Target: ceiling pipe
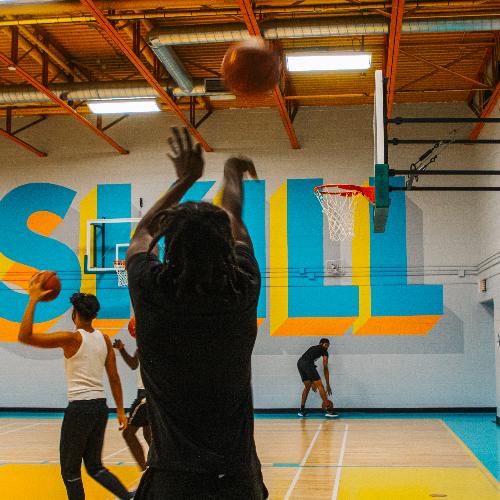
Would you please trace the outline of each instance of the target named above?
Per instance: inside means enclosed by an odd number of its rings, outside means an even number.
[[[167,45],[163,45],[154,49],[153,51],[170,75],[178,84],[182,91],[189,93],[191,93],[194,86],[193,79],[171,46]]]
[[[145,80],[135,80],[119,82],[115,81],[101,82],[62,83],[54,84],[49,84],[47,88],[54,94],[65,101],[72,100],[103,100],[117,98],[123,99],[154,98],[160,97],[154,88]],[[51,100],[48,96],[29,85],[19,84],[21,85],[0,85],[0,102],[10,104],[32,102],[47,102]],[[190,93],[185,92],[170,79],[159,81],[163,88],[174,97],[214,95],[221,95],[220,91],[211,93],[206,90],[204,79],[197,78],[192,80],[193,86]]]
[[[265,38],[298,38],[365,35],[370,34],[385,34],[389,32],[388,24],[384,16],[370,16],[370,21],[359,24],[360,18],[346,18],[341,22],[331,19],[289,20],[275,20],[262,23],[261,32]],[[167,60],[159,49],[164,46],[187,44],[222,42],[228,43],[245,39],[250,36],[245,26],[241,23],[230,23],[226,24],[213,25],[210,31],[206,26],[181,26],[151,30],[146,37],[148,44],[165,66]],[[112,82],[87,82],[76,84],[57,84],[48,86],[58,95],[68,91],[71,98],[76,100],[103,99],[115,97],[132,98],[158,97],[158,93],[142,81]],[[500,18],[459,18],[428,21],[403,21],[401,33],[500,30]],[[45,95],[22,85],[9,86],[0,86],[0,102],[9,103],[46,101]],[[179,73],[176,77],[180,80],[184,79],[193,81],[190,92],[183,90],[181,85],[175,86],[169,85],[167,81],[162,81],[162,86],[176,97],[187,96],[220,95],[221,91],[211,93],[206,91],[204,80],[192,79],[184,67],[185,74]],[[175,73],[173,66],[166,70]],[[185,81],[184,88],[189,88]]]
[[[389,33],[389,21],[383,16],[372,16],[365,18],[356,17],[334,18],[322,18],[279,20],[268,20],[260,24],[260,30],[263,37],[267,39],[312,38],[343,36],[382,35]],[[168,45],[175,45],[209,43],[230,43],[243,40],[250,36],[247,30],[239,23],[213,24],[211,30],[205,25],[183,26],[159,28],[149,32],[146,39],[154,52],[157,47]],[[441,18],[437,20],[403,20],[400,34],[481,31],[493,31],[500,30],[500,18],[474,17],[466,18]]]
[[[205,25],[157,28],[150,31],[147,35],[146,39],[152,50],[172,77],[184,92],[191,92],[190,75],[173,51],[172,46],[187,44],[218,43],[230,43],[247,39],[251,36],[248,29],[244,28],[241,23],[214,24],[211,30]],[[259,27],[262,37],[267,39],[310,38],[341,36],[383,35],[389,33],[390,25],[384,16],[370,16],[369,21],[361,22],[359,17],[344,18],[340,21],[331,18],[313,19],[274,20],[262,22]],[[500,30],[500,19],[480,18],[460,18],[458,19],[445,19],[434,21],[402,21],[399,26],[400,34],[409,33]]]

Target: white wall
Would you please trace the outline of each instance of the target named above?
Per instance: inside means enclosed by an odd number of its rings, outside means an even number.
[[[422,243],[408,249],[408,266],[415,264],[415,271],[407,283],[443,285],[444,317],[425,337],[396,336],[389,338],[353,337],[351,329],[342,336],[331,338],[330,375],[335,406],[345,408],[485,407],[496,406],[493,318],[478,301],[489,298],[478,293],[477,265],[498,252],[497,244],[500,228],[496,214],[498,194],[472,193],[413,192],[406,196],[416,220],[407,215],[407,231],[411,233],[414,222],[420,220]],[[362,184],[373,172],[372,108],[368,106],[353,107],[300,108],[293,125],[301,148],[293,151],[276,109],[216,111],[198,130],[215,152],[206,155],[205,180],[221,180],[223,161],[231,154],[242,153],[254,159],[260,178],[266,180],[266,201],[288,179],[323,178],[325,183]],[[165,138],[171,125],[180,125],[174,114],[163,113],[158,115],[129,117],[108,131],[109,135],[131,154],[123,157],[71,117],[52,117],[20,134],[21,138],[49,155],[43,160],[0,136],[0,198],[20,184],[39,182],[59,184],[78,191],[71,207],[78,213],[80,200],[97,184],[132,183],[132,205],[139,208],[139,198],[144,198],[143,214],[174,180],[174,171],[165,155]],[[34,353],[30,348],[0,341],[0,407],[64,407],[66,401],[62,353]],[[293,408],[299,405],[302,386],[296,367],[299,354],[318,341],[317,337],[270,337],[269,318],[260,327],[253,359],[254,404],[256,408]],[[441,152],[429,169],[473,169],[499,168],[498,147],[450,145]],[[473,116],[465,103],[447,104],[395,105],[392,116]],[[392,125],[391,137],[448,139],[455,125]],[[391,169],[408,169],[430,146],[390,146],[389,157]],[[125,401],[130,404],[136,392],[136,376],[119,359],[119,368],[125,390]],[[478,179],[422,177],[416,185],[462,185],[466,182],[481,184]],[[66,230],[78,245],[78,227],[70,228],[68,221]],[[66,314],[53,329],[71,328]],[[458,130],[457,137],[466,139],[472,128],[467,126]],[[325,241],[325,258],[339,247]],[[14,119],[14,130],[31,120]],[[319,405],[319,396],[312,395],[308,405]],[[134,348],[132,340],[126,339],[130,352]],[[485,128],[481,138],[494,133]],[[459,277],[459,269],[465,269],[465,277]],[[267,255],[269,268],[269,241],[267,237]],[[208,194],[214,196],[217,186]]]

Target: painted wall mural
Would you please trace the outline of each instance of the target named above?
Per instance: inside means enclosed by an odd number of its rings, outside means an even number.
[[[288,179],[270,197],[266,232],[266,181],[245,181],[245,200],[243,216],[253,241],[257,259],[264,278],[258,310],[258,324],[269,318],[270,336],[295,336],[342,335],[352,327],[353,335],[426,335],[443,315],[443,285],[407,284],[407,255],[406,200],[404,192],[391,192],[391,206],[385,234],[372,234],[373,210],[365,199],[358,201],[350,267],[352,274],[351,285],[333,286],[325,280],[323,227],[326,222],[313,191],[314,186],[323,184],[322,179]],[[80,200],[79,223],[65,226],[79,242],[78,252],[59,240],[56,229],[62,224],[77,193],[63,186],[47,183],[19,185],[0,200],[0,298],[0,342],[15,342],[20,322],[29,298],[26,291],[30,277],[37,271],[44,269],[57,270],[62,283],[62,291],[57,299],[38,308],[35,317],[37,331],[47,332],[70,307],[68,299],[72,292],[79,291],[96,294],[102,306],[95,327],[105,329],[110,336],[115,335],[130,319],[130,303],[127,288],[118,287],[116,273],[88,274],[84,271],[87,248],[87,219],[131,218],[133,210],[130,184],[102,184],[96,186]],[[206,197],[215,182],[197,182],[182,201],[198,201]],[[105,267],[112,267],[115,251],[112,229],[107,230],[106,237],[111,251],[104,252]],[[220,204],[221,192],[213,198],[214,204]],[[390,180],[404,185],[404,178]],[[270,306],[267,311],[267,296]]]

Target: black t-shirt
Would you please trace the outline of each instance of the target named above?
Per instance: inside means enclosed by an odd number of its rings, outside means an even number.
[[[257,306],[261,283],[260,271],[252,251],[240,243],[236,248],[238,293],[230,290],[219,296],[198,296],[188,299],[176,297],[175,286],[159,285],[156,279],[163,266],[156,256],[144,252],[133,255],[127,264],[129,289],[136,319],[136,337],[144,385],[146,389],[148,411],[153,438],[148,464],[153,467],[176,471],[216,472],[223,474],[232,470],[261,468],[256,455],[253,433],[253,407],[251,385],[251,356],[257,333]]]
[[[328,350],[320,344],[311,347],[302,355],[299,361],[305,362],[309,362],[314,364],[317,359],[322,356],[328,357]]]

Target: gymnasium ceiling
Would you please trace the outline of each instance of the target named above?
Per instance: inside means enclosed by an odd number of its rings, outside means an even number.
[[[251,2],[245,0],[161,0],[116,0],[100,1],[84,0],[40,1],[0,0],[0,117],[5,125],[0,133],[14,141],[16,134],[11,122],[12,116],[32,116],[40,119],[55,114],[72,114],[89,128],[86,99],[69,99],[63,88],[73,89],[76,83],[83,89],[124,87],[131,85],[157,89],[164,111],[174,110],[200,141],[197,127],[204,110],[215,112],[221,109],[275,107],[280,114],[293,148],[299,147],[293,128],[293,119],[302,106],[373,105],[374,72],[380,68],[389,79],[388,89],[389,111],[393,103],[448,102],[465,101],[478,113],[488,114],[499,97],[500,19],[500,0],[371,1],[359,0],[270,0]],[[284,74],[279,86],[271,94],[256,98],[217,99],[212,95],[180,96],[165,92],[165,87],[174,88],[177,83],[146,43],[152,30],[174,34],[178,40],[168,47],[179,58],[186,73],[195,83],[220,76],[221,62],[230,42],[210,42],[210,37],[235,32],[268,37],[283,54],[299,50],[363,51],[372,53],[372,67],[366,71]],[[23,93],[36,88],[45,95],[43,99],[30,101]],[[98,119],[94,132],[107,137]],[[195,32],[198,44],[189,36]],[[200,140],[207,151],[211,147]]]

